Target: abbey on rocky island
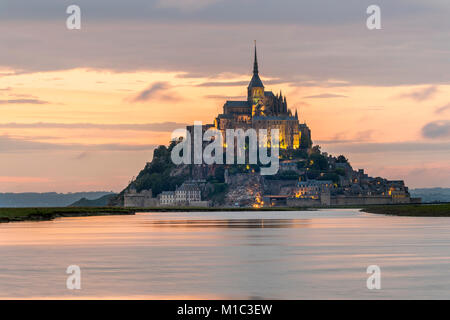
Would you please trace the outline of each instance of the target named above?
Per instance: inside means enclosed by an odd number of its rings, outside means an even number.
[[[218,115],[215,119],[213,125],[206,125],[205,129],[213,127],[221,131],[223,138],[227,129],[241,129],[246,130],[251,128],[256,130],[263,129],[267,129],[269,137],[271,129],[279,129],[280,149],[290,149],[307,148],[311,147],[311,132],[307,125],[299,122],[299,118],[297,110],[293,113],[288,107],[286,97],[281,94],[275,94],[271,91],[265,91],[265,88],[259,76],[257,53],[255,44],[253,75],[247,89],[247,100],[241,101],[226,101],[223,107],[223,113]]]

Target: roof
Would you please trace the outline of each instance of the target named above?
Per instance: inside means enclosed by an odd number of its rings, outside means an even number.
[[[329,185],[333,184],[333,181],[329,180],[309,180],[305,181],[299,181],[298,184],[300,186],[307,186],[324,185]]]
[[[294,118],[296,117],[290,116],[257,116],[253,117],[253,120],[298,120]]]
[[[285,199],[291,196],[287,195],[263,195],[263,199],[265,197],[273,199]]]
[[[216,117],[219,119],[232,119],[235,117],[231,114],[220,114]]]
[[[200,191],[200,189],[197,185],[193,184],[183,183],[178,189],[177,187],[177,191],[181,190],[182,191]]]
[[[258,74],[256,73],[257,74],[253,74],[253,76],[250,82],[248,87],[250,88],[255,87],[264,87],[264,86]]]
[[[283,160],[279,162],[281,163],[279,164],[296,164],[302,160]]]
[[[225,106],[230,107],[250,107],[248,101],[235,101],[227,100],[225,104]]]

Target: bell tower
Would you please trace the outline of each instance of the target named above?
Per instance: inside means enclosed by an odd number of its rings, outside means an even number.
[[[253,75],[248,87],[248,101],[252,108],[252,116],[259,114],[259,110],[261,109],[264,97],[264,86],[259,76],[258,63],[257,56],[256,43],[255,39],[254,58]]]

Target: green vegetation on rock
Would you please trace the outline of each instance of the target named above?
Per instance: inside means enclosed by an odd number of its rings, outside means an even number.
[[[144,169],[140,172],[136,178],[131,184],[130,186],[135,188],[139,192],[142,190],[147,190],[151,189],[155,197],[163,191],[174,191],[177,185],[181,185],[188,177],[188,175],[173,175],[172,172],[175,166],[172,161],[170,155],[173,148],[177,143],[173,140],[168,147],[162,145],[155,149],[152,162],[148,163]]]

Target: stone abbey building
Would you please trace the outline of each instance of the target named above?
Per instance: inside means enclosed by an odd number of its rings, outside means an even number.
[[[214,121],[214,125],[205,125],[203,130],[213,127],[221,131],[222,135],[225,139],[227,129],[241,129],[246,130],[252,128],[259,132],[258,129],[267,129],[268,133],[268,141],[270,141],[270,133],[272,129],[279,129],[280,148],[285,149],[310,148],[311,144],[311,135],[310,130],[307,125],[299,122],[297,110],[294,115],[288,107],[286,97],[283,97],[282,93],[275,94],[271,91],[265,91],[265,88],[259,76],[258,64],[256,47],[255,45],[253,75],[247,89],[247,100],[241,101],[226,101],[223,107],[223,113],[218,115]],[[190,132],[192,127],[187,127]]]

